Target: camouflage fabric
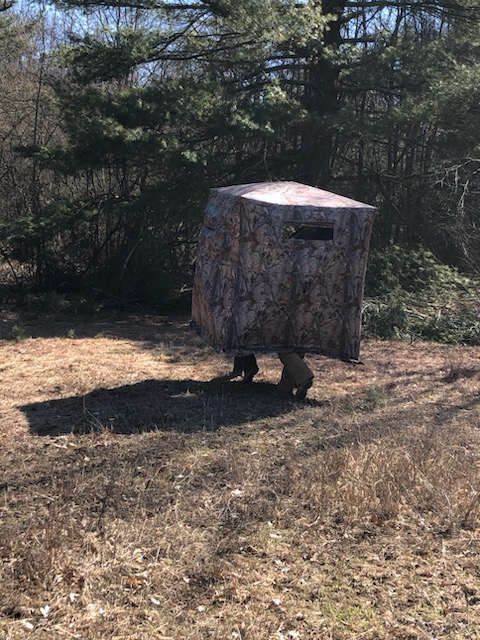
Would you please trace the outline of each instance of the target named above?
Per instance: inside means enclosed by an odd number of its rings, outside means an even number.
[[[212,189],[207,204],[203,228],[199,240],[192,301],[192,325],[203,338],[217,350],[231,355],[267,351],[279,352],[296,350],[355,360],[359,357],[362,302],[367,259],[371,230],[376,211],[374,207],[319,189],[293,182],[269,182]]]

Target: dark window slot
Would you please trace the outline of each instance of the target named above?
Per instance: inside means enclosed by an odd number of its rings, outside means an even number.
[[[284,239],[304,240],[325,241],[333,240],[334,234],[334,227],[318,226],[295,225],[289,224],[284,227],[283,234]]]

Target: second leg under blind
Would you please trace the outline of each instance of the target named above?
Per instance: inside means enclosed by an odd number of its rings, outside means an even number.
[[[249,354],[245,356],[235,356],[232,373],[228,374],[228,378],[232,379],[243,375],[242,383],[248,383],[252,382],[254,376],[258,373],[259,369],[257,363],[256,358],[254,354]]]
[[[301,400],[305,399],[309,388],[312,386],[314,375],[312,371],[304,361],[304,354],[297,352],[278,353],[283,366],[282,376],[278,386],[281,390],[291,394],[296,389],[295,395],[296,399]]]

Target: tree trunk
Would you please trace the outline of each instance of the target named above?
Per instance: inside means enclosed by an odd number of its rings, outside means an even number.
[[[341,43],[341,18],[345,6],[345,2],[337,2],[333,0],[323,0],[321,6],[323,14],[331,14],[336,17],[329,22],[329,28],[325,31],[322,42],[318,49],[317,55],[307,60],[307,68],[305,82],[304,106],[310,114],[302,139],[302,154],[299,178],[302,182],[315,186],[324,186],[328,183],[330,176],[334,133],[329,121],[339,111],[339,99],[337,83],[339,74],[339,68],[328,54],[339,47]]]

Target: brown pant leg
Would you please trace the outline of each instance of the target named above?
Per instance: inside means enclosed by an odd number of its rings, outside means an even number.
[[[291,352],[287,353],[278,353],[279,357],[284,366],[281,379],[278,386],[283,390],[292,392],[293,388],[297,387],[307,380],[313,378],[314,374],[304,361],[304,355],[296,352]]]
[[[279,380],[278,386],[281,390],[286,392],[291,393],[295,387],[294,381],[290,374],[285,365],[284,366],[282,372],[280,382]],[[281,354],[278,354],[282,362],[283,362]]]

